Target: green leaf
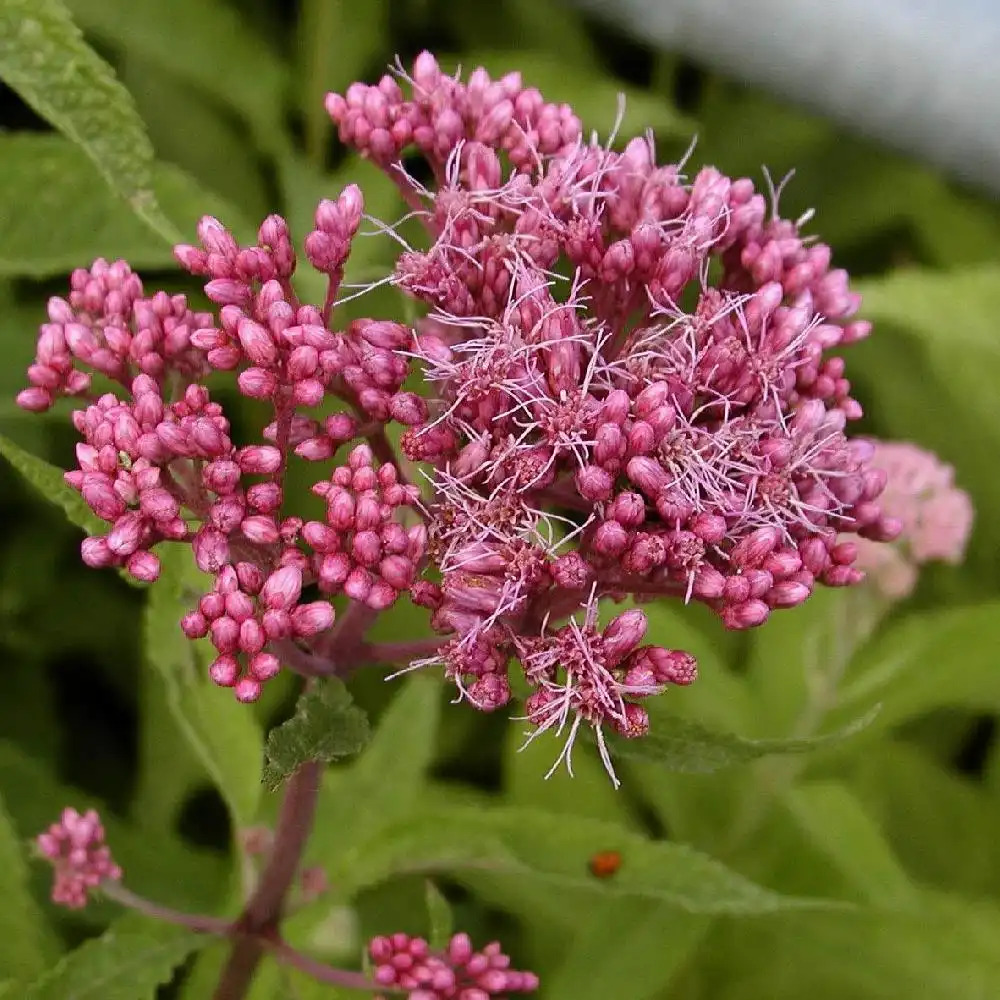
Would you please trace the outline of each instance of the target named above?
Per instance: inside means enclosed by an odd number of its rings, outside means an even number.
[[[582,925],[555,974],[543,977],[546,1000],[601,1000],[620,995],[623,984],[628,983],[628,1000],[648,1000],[660,996],[701,944],[709,925],[708,919],[681,912],[672,906],[631,899],[615,899],[595,908]]]
[[[448,901],[432,881],[428,879],[425,883],[425,894],[429,925],[429,935],[428,940],[431,947],[436,950],[443,950],[447,945],[454,931],[454,920],[451,907]]]
[[[5,804],[23,841],[35,836],[58,818],[62,808],[69,804],[82,811],[91,808],[98,810],[115,857],[127,874],[130,888],[147,896],[177,907],[205,910],[218,904],[227,869],[217,852],[193,847],[180,841],[168,827],[137,829],[112,813],[105,803],[75,788],[60,784],[47,768],[10,742],[0,740],[0,785],[4,790]],[[39,865],[34,872],[42,885],[49,878]],[[85,915],[101,908],[100,904],[88,906]]]
[[[1000,828],[1000,796],[991,793],[982,784],[943,768],[917,748],[905,742],[883,740],[867,752],[843,761],[838,771],[889,838],[894,851],[908,871],[923,882],[943,889],[975,895],[1000,895],[1000,854],[996,849],[995,831]]]
[[[355,705],[343,682],[333,677],[315,685],[299,698],[294,716],[268,733],[265,751],[266,758],[262,778],[265,788],[273,792],[303,764],[312,761],[328,762],[357,754],[369,739],[370,729],[366,714]]]
[[[28,889],[28,874],[23,847],[0,799],[0,893],[3,899],[3,906],[0,910],[0,968],[7,975],[22,979],[33,978],[45,968],[46,960],[42,916]]]
[[[99,938],[87,942],[69,954],[29,988],[24,1000],[153,1000],[157,987],[170,981],[176,968],[189,956],[205,945],[209,939],[184,928],[153,921],[135,914],[129,914],[119,920]]]
[[[68,0],[68,6],[86,31],[122,46],[129,54],[168,70],[179,78],[213,96],[220,104],[237,109],[254,128],[261,144],[273,150],[281,122],[280,113],[287,82],[287,71],[269,44],[249,27],[249,21],[236,8],[220,0],[172,0],[167,5],[157,0]]]
[[[83,40],[66,7],[58,0],[0,0],[0,76],[27,104],[85,151],[109,186],[127,201],[134,212],[168,242],[178,242],[178,234],[159,208],[152,185],[153,150],[129,94],[115,78],[113,71]]]
[[[261,793],[260,774],[263,741],[259,726],[251,710],[237,702],[229,690],[219,688],[210,681],[207,672],[214,651],[202,641],[195,643],[185,637],[179,626],[180,619],[190,606],[189,584],[197,585],[191,547],[170,544],[163,549],[161,575],[155,586],[151,587],[145,617],[145,646],[148,663],[160,673],[166,686],[168,706],[204,768],[226,802],[236,827],[246,827],[255,820]]]
[[[756,921],[719,922],[704,949],[705,961],[700,965],[700,995],[717,1000],[821,1000],[884,1000],[901,997],[913,1000],[990,1000],[1000,995],[1000,913],[995,906],[925,891],[913,911],[888,911],[860,908],[845,912],[781,915]]]
[[[346,852],[329,875],[337,891],[346,897],[398,874],[447,872],[457,877],[466,870],[531,876],[537,881],[555,887],[572,887],[600,897],[627,897],[662,901],[692,913],[743,915],[773,912],[785,908],[806,908],[839,905],[830,901],[781,896],[757,885],[709,857],[678,843],[652,841],[615,824],[536,811],[501,808],[488,809],[459,808],[422,811]],[[587,864],[596,850],[617,849],[623,857],[621,868],[610,878],[600,880],[592,875]]]
[[[882,437],[915,441],[955,467],[956,483],[971,494],[978,516],[974,523],[966,563],[1000,590],[1000,566],[994,556],[1000,545],[1000,498],[1000,480],[993,471],[1000,450],[1000,408],[992,374],[1000,360],[1000,340],[996,335],[996,317],[1000,304],[1000,267],[992,264],[952,271],[898,270],[883,278],[856,283],[863,297],[862,314],[876,322],[874,335],[851,350],[851,378],[857,377],[872,402],[866,408],[876,434]]]
[[[376,831],[409,815],[419,804],[434,751],[434,740],[439,714],[440,685],[428,676],[411,676],[404,683],[380,719],[373,737],[363,753],[346,767],[331,769],[326,773],[317,808],[317,819],[308,850],[309,857],[326,866],[337,861],[346,851],[360,849]]]
[[[886,626],[857,656],[842,687],[839,707],[830,718],[845,719],[877,702],[883,706],[871,734],[942,706],[966,706],[975,709],[1000,707],[1000,665],[996,651],[1000,645],[1000,599],[974,606],[925,611],[907,616]]]
[[[619,129],[619,136],[626,139],[644,133],[649,127],[659,134],[691,136],[693,125],[679,113],[665,97],[637,88],[625,85],[611,77],[596,73],[592,65],[580,65],[564,61],[551,53],[519,49],[507,51],[475,50],[462,54],[461,58],[441,57],[442,66],[449,66],[460,62],[465,68],[483,66],[494,78],[515,70],[521,73],[524,85],[538,87],[546,101],[568,103],[581,120],[585,130],[596,129],[606,136],[611,130],[616,120],[620,95],[625,97],[625,113]]]
[[[72,524],[86,531],[88,535],[102,534],[107,531],[109,525],[94,514],[81,496],[64,481],[64,471],[25,451],[5,436],[0,435],[0,453],[46,501],[61,509]]]
[[[776,739],[748,739],[728,733],[714,732],[690,720],[659,716],[657,722],[658,730],[641,739],[629,740],[608,734],[605,738],[613,757],[617,757],[659,764],[671,770],[688,773],[705,773],[771,755],[806,753],[844,741],[869,726],[879,712],[877,706],[835,732],[808,738]]]
[[[855,886],[861,890],[874,904],[906,906],[916,905],[917,892],[911,880],[895,857],[883,834],[856,797],[843,784],[830,781],[806,783],[785,793],[785,804],[811,840]]]
[[[0,136],[0,215],[5,221],[0,233],[0,275],[42,277],[62,273],[98,257],[127,259],[134,268],[177,268],[171,246],[148,229],[115,194],[99,183],[96,171],[83,152],[67,140],[55,134],[14,133]],[[198,219],[208,213],[223,219],[239,239],[252,232],[237,210],[217,196],[204,191],[178,168],[154,163],[151,182],[164,211],[179,232],[193,236]]]

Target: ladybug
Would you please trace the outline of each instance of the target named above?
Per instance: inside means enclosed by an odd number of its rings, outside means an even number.
[[[612,876],[620,869],[622,862],[622,856],[618,851],[608,850],[595,854],[588,862],[589,870],[594,877],[604,879]]]

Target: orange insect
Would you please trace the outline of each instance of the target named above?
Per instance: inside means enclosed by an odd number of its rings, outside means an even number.
[[[622,856],[618,851],[608,850],[595,854],[589,861],[588,866],[592,875],[597,878],[608,878],[614,875],[622,865]]]

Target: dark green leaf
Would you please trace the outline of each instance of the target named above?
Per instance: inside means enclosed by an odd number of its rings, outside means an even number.
[[[5,436],[0,435],[0,453],[45,500],[63,510],[70,522],[91,535],[105,533],[109,525],[94,514],[80,495],[64,482],[64,471],[25,451]]]
[[[174,925],[152,921],[130,913],[118,921],[98,939],[87,942],[69,954],[33,984],[25,995],[25,1000],[153,1000],[157,987],[170,981],[176,968],[189,956],[207,943],[207,937]]]
[[[328,762],[359,753],[371,735],[366,714],[355,705],[342,681],[332,678],[316,684],[299,698],[294,716],[269,732],[265,751],[266,757],[262,778],[265,788],[273,792],[303,764],[312,761]]]
[[[58,274],[88,263],[98,256],[127,259],[134,268],[176,268],[171,246],[149,230],[113,193],[98,183],[97,173],[82,151],[60,136],[21,133],[0,136],[0,217],[5,221],[0,231],[0,275],[39,277]],[[153,165],[152,182],[163,210],[179,231],[192,237],[200,216],[212,213],[223,220],[240,239],[251,232],[237,211],[220,198],[203,191],[175,166]]]
[[[168,242],[178,242],[178,234],[159,208],[152,185],[152,148],[129,94],[116,79],[110,67],[85,44],[67,9],[59,0],[0,0],[0,77],[35,110],[85,151],[110,187],[127,200],[134,211]]]
[[[154,0],[68,0],[68,5],[82,26],[98,37],[120,44],[128,53],[169,70],[179,78],[205,91],[226,106],[236,108],[256,130],[262,145],[272,150],[275,145],[288,74],[270,46],[249,27],[249,21],[235,7],[220,0],[172,0],[167,4]]]
[[[28,890],[27,881],[28,875],[24,849],[0,799],[0,893],[3,899],[3,906],[0,910],[0,968],[5,976],[12,976],[22,980],[34,978],[45,968],[44,940],[42,916]]]
[[[554,887],[573,887],[601,897],[625,896],[665,902],[692,913],[744,915],[839,904],[828,901],[780,896],[750,881],[711,858],[676,842],[654,842],[614,824],[535,811],[499,808],[485,810],[457,808],[422,812],[343,854],[330,874],[332,883],[345,897],[397,874],[444,871],[458,877],[464,870],[526,875]],[[592,875],[587,864],[596,850],[617,849],[623,857],[620,869],[611,878],[599,879]]]
[[[200,586],[190,547],[172,544],[163,547],[161,577],[150,590],[145,619],[145,644],[148,663],[160,673],[166,686],[167,704],[198,758],[229,807],[234,823],[241,828],[254,822],[261,794],[260,775],[263,739],[252,710],[236,701],[231,691],[219,688],[210,681],[207,671],[214,652],[204,641],[193,642],[185,637],[179,626],[180,619],[190,606],[190,588]]]

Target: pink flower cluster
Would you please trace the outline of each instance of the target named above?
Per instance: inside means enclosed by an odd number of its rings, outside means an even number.
[[[866,573],[873,584],[888,598],[898,600],[911,593],[916,584],[919,568],[923,563],[938,560],[954,564],[961,562],[972,527],[973,509],[969,494],[954,485],[954,470],[931,453],[912,444],[876,441],[873,463],[886,474],[887,483],[880,502],[886,513],[898,519],[902,527],[896,543],[892,545],[878,545],[863,539],[858,542],[858,564]]]
[[[81,814],[71,807],[62,811],[60,820],[35,839],[40,853],[52,863],[55,875],[51,898],[56,904],[76,909],[86,906],[88,892],[105,880],[119,881],[123,873],[112,859],[109,848],[104,843],[104,830],[97,813],[93,809]]]
[[[454,934],[444,952],[434,953],[424,939],[397,932],[390,937],[376,937],[369,944],[369,954],[374,964],[374,980],[378,986],[408,990],[408,1000],[487,1000],[491,997],[503,998],[506,994],[535,992],[540,981],[533,973],[510,970],[510,958],[502,952],[500,944],[495,942],[476,952],[467,934]]]
[[[858,583],[858,539],[889,541],[901,527],[878,506],[886,476],[873,465],[874,445],[845,435],[861,412],[836,350],[868,335],[843,270],[832,269],[830,248],[805,236],[744,179],[732,180],[711,167],[685,179],[682,164],[657,165],[651,138],[633,139],[620,151],[585,138],[570,108],[547,103],[515,73],[494,81],[480,68],[463,84],[424,52],[412,68],[326,99],[343,141],[384,168],[427,231],[423,247],[401,243],[391,281],[423,309],[414,327],[378,317],[342,321],[337,292],[364,213],[362,194],[354,185],[319,206],[303,247],[309,264],[329,279],[322,304],[301,303],[292,282],[298,259],[284,220],[269,216],[252,246],[243,246],[214,218],[198,225],[199,245],[175,249],[182,267],[201,278],[218,314],[191,313],[180,296],[144,298],[139,280],[121,262],[74,273],[69,301],[53,300],[21,405],[43,410],[60,394],[82,396],[90,404],[74,418],[86,441],[69,481],[111,526],[107,537],[84,542],[92,565],[123,565],[142,580],[155,579],[157,543],[185,541],[216,584],[184,622],[189,636],[209,635],[219,653],[211,675],[250,701],[289,651],[341,660],[365,649],[322,642],[334,595],[347,597],[349,621],[365,623],[404,593],[426,610],[441,642],[434,657],[474,706],[493,711],[510,700],[509,664],[516,660],[531,691],[526,715],[535,732],[569,729],[567,748],[585,723],[607,755],[601,727],[635,738],[650,725],[640,700],[696,676],[690,655],[643,642],[647,619],[635,609],[598,629],[599,601],[669,597],[705,602],[734,630],[761,625],[774,610],[803,603],[817,586]],[[212,370],[233,373],[240,392],[270,410],[259,440],[238,448],[221,411],[198,380]],[[327,509],[312,521],[286,508],[285,473],[292,458],[330,462],[343,447],[348,457],[312,487]],[[420,183],[405,170],[401,157],[415,147],[426,158],[433,182]],[[99,396],[86,367],[125,389]],[[388,430],[402,424],[399,456]],[[301,601],[314,585],[321,601]]]

